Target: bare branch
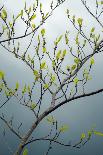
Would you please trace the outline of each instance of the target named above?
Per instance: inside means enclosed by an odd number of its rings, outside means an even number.
[[[0,117],[0,118],[7,126],[12,132],[13,133],[20,139],[22,139],[22,136],[16,132],[16,130],[9,124],[11,123],[8,123],[6,119],[1,116]]]
[[[103,29],[103,25],[98,18],[94,15],[86,4],[86,1],[82,0],[81,1],[82,3],[90,14],[91,16],[92,14],[92,16],[99,24]]]

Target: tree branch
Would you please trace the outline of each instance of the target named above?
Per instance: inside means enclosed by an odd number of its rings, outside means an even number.
[[[92,16],[99,24],[103,29],[103,25],[95,15],[90,11],[89,7],[87,7],[86,2],[87,1],[81,0],[82,3],[87,10],[90,14],[91,16],[92,14]]]
[[[47,112],[48,114],[52,112],[61,106],[71,101],[76,100],[80,98],[82,98],[95,95],[100,93],[103,92],[103,89],[101,89],[88,93],[76,96],[69,99],[65,100],[54,107],[55,108],[49,109],[51,110]],[[47,114],[46,113],[46,115],[47,115]]]
[[[8,120],[5,120],[1,115],[0,118],[7,126],[12,132],[13,133],[20,139],[22,139],[21,135],[17,133],[14,129],[7,121]]]
[[[0,41],[0,44],[6,42],[13,40],[16,40],[24,38],[32,34],[33,33],[35,33],[45,22],[52,14],[57,7],[65,2],[67,0],[62,0],[62,3],[57,3],[57,4],[52,10],[49,14],[37,27],[32,31],[26,34],[19,36],[11,38],[11,36],[9,39],[5,39]]]

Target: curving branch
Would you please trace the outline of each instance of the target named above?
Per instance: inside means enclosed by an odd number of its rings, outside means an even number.
[[[89,93],[87,93],[73,97],[69,99],[65,100],[57,105],[52,109],[49,111],[51,112],[55,110],[61,106],[65,104],[70,102],[71,101],[75,100],[86,97],[92,96],[103,92],[103,88]]]
[[[31,127],[28,131],[26,135],[24,135],[24,137],[22,139],[21,143],[19,145],[17,151],[13,154],[16,155],[20,155],[24,147],[26,142],[27,142],[29,138],[32,134],[33,132],[41,121],[49,114],[57,109],[63,105],[70,102],[71,101],[79,99],[85,97],[95,95],[101,92],[103,92],[103,89],[102,89],[89,93],[80,95],[73,97],[70,99],[64,101],[60,103],[54,107],[51,107],[44,111],[44,113],[43,113],[38,117],[37,121],[33,123]]]

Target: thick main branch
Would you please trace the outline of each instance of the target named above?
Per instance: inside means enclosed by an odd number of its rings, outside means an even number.
[[[17,150],[14,155],[20,155],[23,149],[29,138],[32,134],[33,132],[41,121],[49,114],[57,109],[63,105],[70,102],[71,101],[76,100],[80,98],[83,98],[89,96],[95,95],[99,93],[103,92],[103,89],[101,89],[88,93],[76,96],[69,99],[65,100],[54,107],[51,107],[47,109],[44,113],[40,115],[36,122],[33,123],[33,124],[27,133],[23,138],[20,144],[19,145],[18,149]]]

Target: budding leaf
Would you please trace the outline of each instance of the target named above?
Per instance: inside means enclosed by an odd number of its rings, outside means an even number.
[[[92,34],[95,30],[94,26],[91,30],[91,32]]]
[[[48,115],[47,120],[49,123],[54,123],[55,122],[55,118],[54,120],[53,116],[49,116]]]
[[[61,51],[62,50],[59,50],[56,55],[56,58],[57,60],[60,59]]]
[[[36,25],[34,24],[32,24],[32,29],[35,29],[36,27]]]
[[[33,14],[30,19],[30,20],[34,20],[36,18],[36,14]]]
[[[2,71],[0,71],[0,79],[3,79],[4,77],[4,72]]]
[[[45,34],[45,29],[42,29],[41,31],[41,35],[44,36]]]
[[[1,13],[1,18],[4,20],[6,20],[7,16],[7,13],[5,9],[3,9]]]
[[[66,49],[63,51],[63,58],[65,56],[67,52]]]
[[[33,70],[35,71],[33,72],[35,76],[38,76],[38,71],[37,70]]]
[[[28,155],[28,150],[29,149],[25,148],[22,155]]]
[[[81,140],[85,139],[86,136],[85,133],[82,133],[80,138]]]
[[[63,125],[59,130],[60,132],[64,132],[68,130],[68,126],[67,125]]]
[[[34,103],[32,103],[30,107],[32,111],[33,110],[36,108],[36,104]]]
[[[26,94],[26,89],[27,91],[26,86],[27,85],[25,85],[22,91],[23,96],[25,92]]]
[[[99,136],[103,136],[103,133],[95,131],[93,131],[94,134]]]
[[[57,79],[56,78],[53,74],[51,77],[51,81],[53,82]]]
[[[90,63],[92,65],[96,64],[95,63],[94,58],[91,58]]]
[[[76,78],[73,80],[75,85],[78,85],[76,84],[80,81],[78,80],[80,79]]]
[[[50,88],[49,87],[48,83],[47,85],[46,83],[43,88],[46,89]]]
[[[45,69],[46,65],[46,62],[42,62],[40,67],[41,69]]]
[[[77,65],[78,64],[80,63],[80,59],[79,58],[75,58],[74,61]]]
[[[92,131],[88,131],[88,137],[90,138],[92,135]]]
[[[83,19],[82,18],[78,18],[78,21],[77,19],[79,26],[82,26]]]
[[[57,42],[58,44],[61,40],[63,36],[62,34],[57,40]]]
[[[16,88],[14,89],[18,90],[19,86],[19,85],[18,81],[16,84]]]
[[[74,70],[76,69],[76,65],[74,65],[76,64],[72,65],[71,69]]]
[[[43,50],[43,53],[46,53],[46,48],[44,46],[42,50]]]

